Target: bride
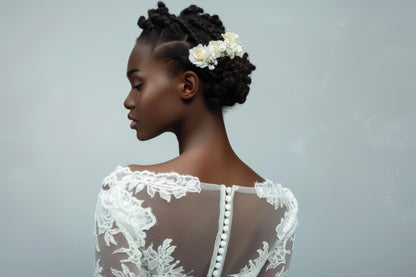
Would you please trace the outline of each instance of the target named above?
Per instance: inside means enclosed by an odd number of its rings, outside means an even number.
[[[297,214],[297,202],[290,190],[259,175],[240,159],[233,150],[227,136],[223,118],[224,110],[235,105],[245,103],[251,81],[250,74],[256,67],[250,62],[236,33],[226,31],[219,16],[204,13],[202,8],[192,5],[182,11],[179,16],[171,14],[163,2],[158,2],[158,8],[149,10],[147,19],[142,15],[137,22],[142,31],[130,55],[127,67],[127,77],[132,87],[124,102],[132,128],[140,141],[149,140],[165,132],[173,132],[177,138],[179,147],[179,157],[159,164],[119,166],[104,179],[97,203],[95,231],[96,264],[95,269],[96,276],[286,276],[292,252]]]

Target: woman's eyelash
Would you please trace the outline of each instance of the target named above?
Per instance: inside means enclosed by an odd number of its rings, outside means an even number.
[[[139,85],[133,86],[133,89],[135,89],[139,90],[142,85],[143,84],[137,84]]]

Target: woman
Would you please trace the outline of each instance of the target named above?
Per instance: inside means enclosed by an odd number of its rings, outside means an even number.
[[[140,17],[138,23],[143,30],[132,51],[128,62],[127,75],[132,87],[123,105],[129,110],[128,117],[132,121],[130,127],[136,131],[137,138],[142,141],[153,138],[165,132],[173,132],[178,139],[180,156],[161,164],[119,166],[104,179],[97,203],[95,234],[96,259],[95,270],[97,276],[286,276],[293,248],[294,233],[296,225],[297,203],[291,192],[280,185],[260,176],[237,157],[228,140],[223,119],[223,108],[245,102],[251,80],[249,76],[255,68],[249,61],[235,33],[226,32],[218,16],[205,14],[201,8],[192,5],[182,11],[179,16],[171,15],[164,3],[158,2],[158,8],[149,10],[149,18]]]

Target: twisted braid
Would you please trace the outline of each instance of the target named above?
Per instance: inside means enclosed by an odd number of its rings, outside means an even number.
[[[225,33],[225,28],[219,16],[215,14],[212,16],[204,12],[202,8],[195,5],[191,5],[183,10],[178,16],[169,13],[168,9],[164,3],[160,1],[157,5],[158,9],[149,9],[147,20],[144,16],[140,16],[137,25],[144,30],[138,39],[146,39],[153,44],[153,56],[169,61],[172,65],[172,73],[176,74],[182,71],[191,70],[197,73],[202,82],[205,99],[209,107],[215,109],[221,109],[226,106],[232,106],[237,103],[244,103],[248,94],[251,81],[250,75],[256,68],[248,59],[248,54],[244,53],[242,57],[236,56],[232,59],[228,57],[222,57],[218,59],[218,63],[214,70],[210,70],[197,67],[188,60],[189,50],[200,43],[206,45],[212,40],[223,40],[221,34]]]

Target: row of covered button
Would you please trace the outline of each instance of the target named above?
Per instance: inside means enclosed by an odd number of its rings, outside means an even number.
[[[220,246],[218,250],[217,256],[216,258],[215,269],[213,272],[212,276],[219,276],[220,268],[221,268],[224,261],[225,251],[226,251],[227,239],[229,235],[230,225],[231,207],[232,197],[231,195],[232,191],[231,187],[227,187],[225,190],[226,193],[225,198],[225,209],[221,237]]]

